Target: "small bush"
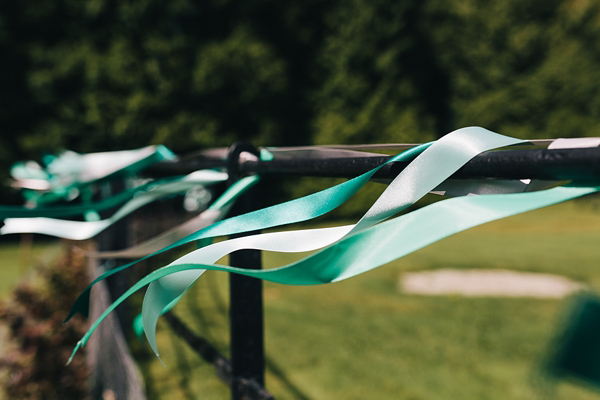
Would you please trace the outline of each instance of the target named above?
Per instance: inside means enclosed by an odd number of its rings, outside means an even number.
[[[62,258],[49,267],[38,267],[39,280],[21,283],[14,291],[11,299],[0,303],[0,322],[8,329],[9,343],[0,359],[0,383],[7,399],[17,399],[22,400],[87,399],[87,381],[88,371],[83,353],[78,353],[70,364],[66,364],[73,348],[85,332],[85,322],[80,318],[75,318],[67,324],[62,323],[76,297],[83,289],[88,282],[84,258],[68,250]]]

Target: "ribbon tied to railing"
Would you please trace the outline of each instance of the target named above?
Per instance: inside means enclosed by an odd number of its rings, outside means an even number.
[[[566,185],[525,193],[521,187],[513,193],[504,186],[498,192],[504,194],[488,194],[476,196],[462,196],[443,200],[402,215],[394,217],[439,185],[477,154],[494,149],[519,144],[521,140],[500,135],[478,127],[470,127],[457,130],[432,143],[418,146],[391,158],[387,163],[402,160],[412,160],[356,224],[327,228],[265,233],[228,240],[197,249],[150,273],[135,284],[110,306],[92,325],[73,352],[85,344],[100,322],[119,304],[144,286],[149,285],[142,308],[143,327],[150,345],[158,356],[155,336],[156,322],[161,314],[176,304],[194,282],[206,270],[227,271],[283,284],[298,285],[312,285],[340,281],[365,272],[403,256],[450,235],[487,222],[557,203],[598,191],[600,182],[572,182]],[[380,166],[351,180],[308,196],[217,222],[141,259],[137,262],[168,250],[200,239],[264,229],[308,220],[327,213],[345,202],[365,184]],[[322,249],[312,255],[294,263],[270,269],[254,270],[213,264],[225,255],[240,249],[255,249],[280,252],[301,252]],[[77,300],[67,319],[78,311],[86,313],[89,303],[89,290],[93,284],[134,264],[133,262],[107,272],[90,284]]]

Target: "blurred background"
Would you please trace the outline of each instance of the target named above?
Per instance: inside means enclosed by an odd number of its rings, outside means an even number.
[[[64,149],[91,152],[136,148],[159,143],[180,154],[247,140],[258,146],[424,142],[465,126],[478,125],[505,135],[523,138],[600,136],[600,3],[592,0],[508,0],[493,2],[478,0],[309,0],[298,2],[267,0],[42,0],[0,2],[0,182],[6,182],[10,165]],[[530,388],[531,363],[542,357],[561,306],[558,300],[427,298],[398,294],[397,282],[400,272],[449,266],[457,268],[502,268],[562,274],[594,288],[600,285],[594,244],[599,238],[597,204],[589,200],[580,208],[567,207],[532,214],[527,221],[543,228],[528,230],[515,219],[462,236],[373,273],[326,289],[267,286],[267,351],[271,355],[268,384],[280,398],[380,398],[440,399],[451,398],[531,398],[545,391]],[[176,350],[166,369],[141,349],[141,366],[150,398],[228,398],[227,390],[214,377],[198,384],[196,376],[215,374],[162,328],[159,344]],[[180,313],[206,317],[194,327],[227,352],[226,324],[221,297],[205,295],[210,285],[227,290],[221,276],[189,296],[208,308],[200,312],[192,300]],[[282,186],[287,198],[330,185],[331,181],[303,182],[302,188]],[[5,273],[18,278],[25,272],[22,250],[10,246],[3,250],[20,268]],[[345,218],[364,211],[368,196],[346,209]],[[564,398],[596,398],[588,392],[568,387]],[[1,186],[2,203],[21,202],[17,194]],[[33,255],[55,251],[45,243],[33,245]],[[267,256],[266,265],[278,265],[291,260]],[[483,236],[489,241],[480,248],[471,243]],[[296,321],[309,321],[298,329]]]
[[[478,125],[500,133],[523,138],[565,137],[597,135],[600,124],[600,4],[591,0],[508,0],[503,2],[420,0],[393,1],[389,0],[309,0],[301,2],[262,0],[233,1],[149,0],[42,0],[34,2],[3,2],[0,6],[0,139],[0,169],[4,174],[16,159],[38,159],[42,153],[67,148],[80,152],[134,148],[149,144],[164,144],[178,154],[214,146],[227,146],[239,139],[251,140],[255,145],[281,145],[427,141],[463,126]]]

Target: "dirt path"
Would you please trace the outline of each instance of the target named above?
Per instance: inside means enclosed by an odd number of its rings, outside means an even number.
[[[403,293],[427,295],[460,295],[470,297],[525,297],[548,298],[562,298],[585,287],[581,284],[570,280],[562,276],[548,274],[521,272],[506,270],[491,270],[477,269],[469,270],[447,269],[429,271],[413,272],[402,274],[399,283],[399,288]]]

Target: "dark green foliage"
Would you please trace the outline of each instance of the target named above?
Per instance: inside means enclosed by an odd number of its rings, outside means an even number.
[[[43,153],[66,148],[81,152],[134,148],[150,144],[164,144],[179,154],[247,139],[257,145],[286,145],[428,141],[460,127],[476,124],[501,133],[524,138],[600,136],[600,6],[592,0],[510,0],[491,3],[478,0],[369,0],[309,0],[301,2],[266,0],[171,0],[42,0],[35,2],[0,1],[0,161],[0,180],[6,182],[8,167],[19,159],[39,159]],[[294,184],[293,197],[313,190],[319,183]]]
[[[200,2],[188,0],[42,0],[33,2],[1,2],[0,7],[0,51],[3,56],[0,78],[0,167],[4,171],[15,158],[37,157],[43,152],[66,147],[83,152],[137,147],[150,143],[162,143],[180,153],[207,147],[229,145],[240,138],[266,145],[334,143],[425,141],[465,125],[480,125],[512,136],[537,137],[597,135],[600,117],[599,79],[600,75],[600,6],[590,0],[509,0],[504,2],[419,0],[402,1],[376,0],[313,0],[301,2],[209,0]]]
[[[135,147],[150,143],[162,143],[179,152],[210,146],[225,145],[242,138],[253,139],[262,143],[295,142],[302,126],[296,127],[302,118],[295,116],[303,108],[303,87],[289,81],[296,68],[270,42],[293,27],[262,15],[269,11],[268,5],[235,5],[227,2],[161,1],[51,1],[32,5],[3,5],[0,14],[16,22],[12,32],[18,39],[12,49],[24,57],[26,68],[10,78],[19,82],[18,93],[28,96],[27,124],[13,129],[2,127],[6,133],[23,133],[18,142],[19,147],[36,152],[66,147],[81,151]],[[282,29],[267,29],[261,26],[263,18]],[[275,18],[286,18],[278,13]],[[265,39],[262,34],[272,35]]]
[[[325,18],[330,32],[323,40],[316,62],[323,70],[323,80],[315,92],[317,100],[313,125],[317,141],[322,144],[341,142],[358,143],[424,141],[448,132],[450,128],[448,117],[448,85],[447,72],[440,69],[437,58],[429,42],[429,32],[424,31],[421,25],[423,2],[416,1],[402,2],[355,0],[341,3]]]
[[[0,304],[0,322],[8,328],[9,342],[3,343],[3,353],[0,359],[1,387],[7,400],[42,400],[87,399],[87,378],[88,372],[83,355],[77,355],[68,366],[66,364],[72,350],[85,332],[86,324],[80,317],[66,325],[62,323],[75,299],[85,286],[88,280],[84,266],[84,256],[69,253],[50,268],[39,268],[42,278],[38,284],[22,283],[16,288],[11,300]]]
[[[432,33],[431,37],[444,70],[450,71],[451,87],[451,106],[457,126],[480,125],[505,134],[528,138],[587,136],[598,136],[600,125],[600,63],[600,48],[598,44],[600,29],[600,8],[597,2],[589,1],[553,0],[544,2],[512,0],[492,3],[472,0],[451,3],[433,0],[428,2],[428,25]]]

